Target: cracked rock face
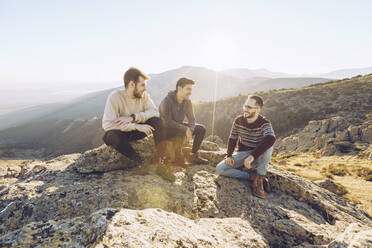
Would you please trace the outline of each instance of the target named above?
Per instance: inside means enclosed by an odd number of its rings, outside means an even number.
[[[279,152],[287,152],[296,151],[305,152],[313,150],[318,150],[322,156],[349,154],[356,154],[367,149],[372,142],[372,119],[367,119],[363,121],[359,120],[352,121],[340,116],[337,116],[332,118],[321,120],[311,120],[304,129],[297,133],[279,140],[276,144],[276,150]],[[362,122],[358,125],[354,123]]]
[[[345,247],[358,242],[362,247],[370,244],[372,223],[371,217],[346,200],[310,181],[271,165],[267,175],[272,185],[273,192],[264,199],[257,198],[252,195],[249,182],[218,176],[215,172],[215,162],[205,165],[196,165],[188,168],[174,167],[175,181],[167,181],[157,174],[151,161],[153,146],[150,139],[135,144],[143,153],[147,162],[143,166],[134,168],[119,154],[105,146],[79,154],[64,155],[45,162],[35,161],[24,166],[13,183],[0,185],[0,247],[26,247],[30,246],[53,247],[153,247],[306,247],[314,245],[334,247]],[[224,155],[224,151],[200,151],[212,161],[219,161]]]

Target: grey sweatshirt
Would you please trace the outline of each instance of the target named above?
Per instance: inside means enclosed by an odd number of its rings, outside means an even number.
[[[190,128],[194,132],[195,124],[195,116],[193,110],[192,104],[190,100],[186,100],[181,103],[178,102],[176,96],[176,91],[170,91],[166,97],[162,101],[159,107],[160,116],[162,120],[163,124],[166,128],[172,128],[177,129],[181,131],[186,132],[187,128]],[[188,124],[184,123],[183,122],[186,116],[188,120]]]

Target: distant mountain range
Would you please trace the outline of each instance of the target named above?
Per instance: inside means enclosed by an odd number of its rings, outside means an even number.
[[[177,80],[181,77],[188,77],[196,81],[192,97],[193,102],[197,102],[201,101],[205,102],[212,101],[234,96],[247,94],[262,91],[285,88],[297,88],[316,83],[320,83],[329,81],[337,77],[349,77],[362,74],[372,73],[372,67],[366,68],[340,70],[322,74],[300,75],[295,75],[278,72],[272,72],[265,69],[250,70],[242,68],[240,69],[232,69],[221,71],[216,71],[200,67],[190,66],[184,66],[179,68],[167,71],[157,74],[150,74],[151,79],[148,85],[148,90],[157,106],[170,90],[174,90]],[[0,130],[10,127],[32,122],[54,118],[61,119],[75,119],[77,118],[87,120],[95,117],[100,118],[103,114],[103,109],[108,95],[114,88],[112,88],[87,94],[69,101],[55,103],[43,104],[23,109],[0,115]],[[123,87],[119,82],[117,88]],[[7,99],[11,98],[9,95]]]
[[[101,116],[94,117],[99,111],[102,115],[104,101],[110,90],[83,97],[77,101],[64,106],[54,106],[55,110],[48,113],[44,112],[41,116],[19,126],[13,127],[0,131],[0,156],[26,158],[38,154],[42,157],[55,156],[70,153],[81,152],[99,146],[102,142],[103,130],[101,126]],[[337,116],[344,118],[356,125],[361,122],[366,114],[371,112],[372,100],[372,74],[366,76],[315,84],[297,89],[289,89],[265,91],[259,94],[266,100],[262,114],[272,122],[277,137],[284,137],[296,133],[304,127],[312,120],[321,120]],[[246,96],[242,95],[223,99],[216,101],[214,133],[225,141],[229,135],[232,122],[237,115],[241,113]],[[207,135],[211,134],[214,104],[210,102],[194,103],[194,109],[197,121],[207,127]]]
[[[293,74],[278,72],[274,72],[264,69],[258,69],[254,70],[245,68],[237,68],[225,70],[221,71],[221,72],[231,76],[244,79],[252,77],[262,77],[273,78],[304,77],[308,78],[308,77],[337,79],[341,79],[353,77],[359,75],[366,75],[372,73],[372,67],[366,67],[364,68],[354,68],[337,70],[325,73],[300,74]]]
[[[288,77],[293,76],[290,74],[278,72],[273,72],[266,69],[257,69],[237,68],[232,68],[234,69],[230,69],[221,71],[222,73],[235,77],[243,79],[245,79],[253,77],[262,77],[271,78]]]

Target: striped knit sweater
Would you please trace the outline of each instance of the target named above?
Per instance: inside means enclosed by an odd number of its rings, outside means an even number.
[[[227,157],[231,157],[235,149],[238,140],[238,151],[242,151],[253,150],[251,155],[256,159],[273,145],[276,141],[275,134],[270,121],[260,114],[257,119],[252,123],[248,123],[244,115],[240,115],[236,117],[233,124],[228,142]]]

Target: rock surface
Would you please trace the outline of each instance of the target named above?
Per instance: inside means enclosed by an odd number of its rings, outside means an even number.
[[[267,176],[271,182],[273,191],[264,200],[252,196],[249,182],[219,176],[215,173],[214,162],[208,165],[197,165],[187,168],[175,168],[174,173],[176,180],[173,182],[165,180],[156,174],[153,163],[147,163],[140,167],[132,168],[116,152],[105,146],[80,154],[64,155],[45,162],[35,161],[24,166],[14,182],[0,185],[0,247],[7,247],[78,247],[269,247],[304,247],[315,246],[344,247],[336,245],[370,244],[372,221],[371,217],[346,200],[308,180],[274,166],[270,166]],[[151,161],[151,140],[145,140],[137,144],[137,149],[143,149],[147,161]],[[217,161],[224,155],[224,151],[201,151]]]
[[[328,119],[310,121],[306,127],[301,131],[293,135],[277,140],[275,148],[278,153],[285,152],[299,151],[301,152],[316,151],[320,153],[320,155],[325,156],[348,154],[357,154],[366,150],[372,143],[372,119],[368,118],[362,121],[360,120],[351,121],[340,116],[336,116]],[[357,121],[361,124],[356,125]]]
[[[336,194],[341,196],[342,195],[346,194],[348,192],[344,186],[331,180],[327,178],[323,180],[317,181],[316,182],[319,186],[324,188]]]

